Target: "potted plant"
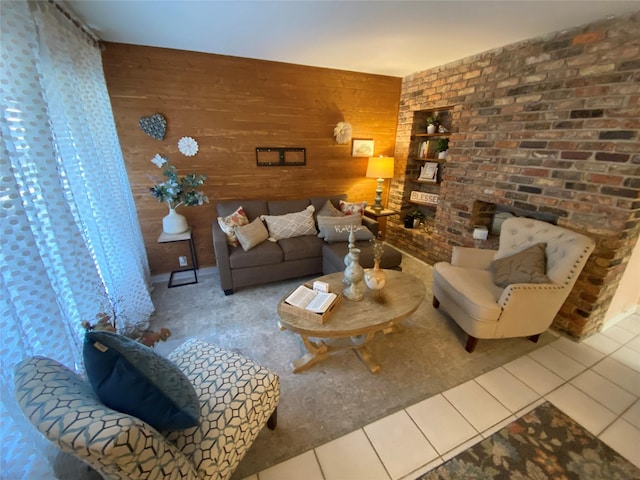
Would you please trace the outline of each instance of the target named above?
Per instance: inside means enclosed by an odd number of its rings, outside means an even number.
[[[426,120],[427,128],[427,132],[428,134],[432,134],[436,132],[437,127],[438,123],[438,114],[437,112],[433,112],[430,116],[428,116]]]
[[[425,218],[425,214],[418,209],[416,209],[406,215],[404,224],[405,228],[416,228],[419,226],[421,221]]]
[[[150,188],[150,194],[160,202],[165,202],[169,208],[169,214],[163,218],[163,232],[170,234],[175,234],[184,232],[188,230],[188,225],[184,216],[177,214],[175,210],[181,205],[190,206],[203,205],[203,203],[209,201],[207,196],[201,191],[196,190],[196,188],[202,186],[207,178],[207,175],[200,175],[193,173],[180,177],[178,175],[176,167],[170,164],[167,159],[158,154],[150,161],[160,168],[164,167],[163,174],[166,180],[162,181],[157,180],[154,186]]]
[[[443,160],[446,156],[446,151],[448,150],[449,140],[448,138],[441,138],[437,140],[436,145],[436,151],[438,154],[438,158]]]
[[[109,299],[103,302],[102,310],[95,315],[96,322],[93,324],[86,320],[81,322],[82,327],[87,331],[106,331],[120,334],[147,346],[152,348],[160,341],[165,342],[171,335],[171,331],[164,327],[157,331],[150,329],[147,322],[142,322],[134,324],[127,324],[124,328],[118,329],[118,317],[122,318],[120,305],[121,299],[119,298],[115,300]]]

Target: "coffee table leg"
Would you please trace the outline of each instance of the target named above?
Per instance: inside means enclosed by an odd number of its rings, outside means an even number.
[[[356,353],[361,360],[368,368],[373,375],[379,372],[381,368],[379,364],[374,360],[371,354],[365,346],[355,349]]]
[[[306,336],[300,335],[308,352],[298,359],[292,361],[293,373],[298,373],[308,368],[325,359],[330,353],[327,345],[322,342],[313,342]]]
[[[300,335],[307,351],[302,357],[292,361],[293,373],[298,373],[307,369],[326,358],[332,353],[344,350],[354,350],[363,363],[365,364],[372,374],[378,373],[382,367],[375,361],[366,346],[373,338],[375,334],[374,331],[363,335],[342,339],[342,345],[328,344],[323,341],[313,341],[304,335]]]

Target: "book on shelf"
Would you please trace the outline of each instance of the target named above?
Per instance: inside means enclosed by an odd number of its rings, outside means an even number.
[[[335,293],[327,293],[315,291],[303,285],[301,285],[284,300],[287,304],[306,310],[316,313],[325,313],[333,303],[337,296]]]

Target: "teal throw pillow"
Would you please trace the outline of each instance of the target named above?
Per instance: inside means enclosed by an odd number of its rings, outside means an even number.
[[[144,421],[159,431],[184,429],[198,425],[200,409],[199,402],[195,389],[183,372],[172,362],[158,354],[150,348],[124,336],[104,331],[91,331],[86,333],[83,351],[85,368],[89,382],[96,394],[103,404],[114,410],[134,416]]]

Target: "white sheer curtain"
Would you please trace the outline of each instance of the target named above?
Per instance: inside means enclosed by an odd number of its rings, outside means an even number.
[[[2,336],[0,386],[0,439],[2,451],[1,478],[51,478],[51,468],[45,460],[55,452],[45,447],[38,434],[22,417],[13,398],[13,365],[26,356],[37,354],[51,357],[78,371],[81,367],[82,320],[92,320],[109,299],[118,299],[122,317],[132,322],[145,321],[154,310],[148,291],[149,274],[146,255],[117,136],[103,73],[99,48],[49,2],[3,1],[1,8],[2,54],[0,58],[0,130],[2,134],[0,156],[0,329]]]

